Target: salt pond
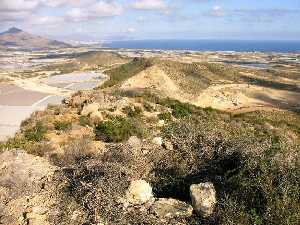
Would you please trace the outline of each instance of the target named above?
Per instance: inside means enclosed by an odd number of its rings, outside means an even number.
[[[50,85],[64,83],[62,84],[79,83],[94,80],[101,80],[105,78],[105,75],[101,73],[87,72],[74,72],[74,73],[59,75],[52,76],[46,79],[46,83]]]
[[[52,95],[45,93],[30,90],[26,90],[13,84],[0,84],[0,141],[4,141],[9,137],[13,136],[18,130],[22,121],[29,117],[34,111],[43,110],[47,107],[48,104],[59,104],[66,97],[58,95]],[[54,86],[66,90],[73,92],[73,93],[80,90],[85,90],[92,89],[100,85],[105,80],[106,76],[102,73],[86,72],[77,72],[68,74],[52,76],[41,81],[41,82],[50,86]]]

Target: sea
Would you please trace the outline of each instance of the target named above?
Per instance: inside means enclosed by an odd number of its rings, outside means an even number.
[[[127,41],[113,41],[104,43],[103,47],[111,48],[116,49],[122,48],[127,49],[138,49],[161,50],[176,50],[199,51],[224,51],[247,52],[271,52],[294,53],[300,53],[300,41],[278,41],[272,40],[268,41],[230,40],[131,40]]]

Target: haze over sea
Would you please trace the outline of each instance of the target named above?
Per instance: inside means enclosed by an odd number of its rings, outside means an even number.
[[[300,52],[300,41],[289,41],[283,40],[277,41],[273,40],[267,41],[268,40],[261,41],[255,40],[131,40],[127,41],[114,41],[105,43],[103,47],[112,48],[141,49],[148,49],[155,50],[153,49],[166,50],[181,50],[204,51],[225,51],[248,52],[252,52],[256,51],[265,52],[282,52],[286,53],[291,52]]]

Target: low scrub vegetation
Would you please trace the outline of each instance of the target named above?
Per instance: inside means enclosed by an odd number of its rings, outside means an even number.
[[[45,137],[46,131],[47,133],[47,128],[44,126],[42,122],[38,122],[34,127],[25,129],[23,133],[24,133],[24,136],[27,141],[31,141],[36,142],[42,141]]]
[[[171,121],[172,119],[172,114],[169,112],[162,112],[164,113],[160,113],[158,116],[159,119],[162,120],[167,121]]]
[[[56,121],[54,125],[56,130],[66,131],[71,129],[72,127],[72,123],[68,121]]]
[[[92,126],[92,122],[90,118],[87,116],[80,116],[79,120],[79,124],[82,126]]]
[[[146,133],[146,131],[143,125],[139,120],[131,118],[115,117],[114,117],[107,121],[104,121],[98,124],[95,129],[95,133],[98,139],[103,140],[107,142],[121,142],[127,140],[130,136],[134,136],[143,137]]]
[[[142,109],[140,107],[134,106],[130,107],[132,106],[126,106],[123,110],[123,111],[127,116],[132,117],[140,117],[142,113]]]
[[[100,87],[103,88],[111,87],[118,84],[133,76],[150,66],[151,66],[151,62],[149,60],[143,59],[133,59],[132,61],[119,67],[118,67],[106,72],[106,73],[110,78]]]
[[[73,124],[78,124],[86,136],[73,132],[75,136],[71,138],[64,133],[73,128],[69,122],[60,122],[53,124],[54,118],[63,118],[64,113],[71,113],[66,107],[61,110],[48,109],[47,113],[41,114],[23,123],[21,134],[10,140],[0,148],[23,148],[32,154],[50,158],[52,163],[63,168],[62,173],[68,177],[68,188],[66,192],[80,204],[84,205],[88,218],[86,224],[98,224],[96,212],[111,224],[163,224],[156,216],[152,217],[147,210],[139,210],[140,205],[129,211],[120,205],[120,200],[128,188],[129,181],[136,178],[143,178],[151,183],[155,198],[173,198],[190,203],[189,188],[191,184],[210,181],[215,185],[217,193],[217,205],[211,218],[205,219],[194,214],[189,218],[171,222],[167,224],[199,224],[250,225],[255,224],[298,225],[300,218],[299,156],[300,152],[300,116],[296,113],[279,111],[273,112],[255,112],[236,115],[232,115],[209,108],[204,109],[168,98],[163,99],[150,93],[125,92],[109,96],[107,105],[101,109],[103,120],[92,123],[90,116],[81,116]],[[61,151],[54,151],[45,139],[47,128],[42,121],[51,121],[54,139],[63,139],[59,146]],[[153,144],[153,137],[162,137],[162,145]],[[131,100],[124,101],[127,105],[118,104],[124,95]],[[131,143],[125,143],[132,135],[144,140],[132,138]],[[157,126],[158,119],[166,121],[162,126]],[[74,113],[80,112],[80,105],[77,110],[73,108]],[[141,109],[135,105],[142,105]],[[120,114],[127,117],[116,116]],[[54,129],[62,131],[57,133]]]

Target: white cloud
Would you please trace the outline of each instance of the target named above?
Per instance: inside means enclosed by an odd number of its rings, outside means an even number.
[[[145,10],[165,10],[169,7],[168,6],[163,0],[136,0],[132,5],[132,6],[134,9]]]
[[[65,4],[69,2],[66,0],[43,0],[43,3],[48,6],[53,7],[57,7]]]
[[[77,22],[83,21],[100,18],[106,17],[110,17],[120,15],[124,12],[122,5],[119,4],[113,1],[113,2],[100,1],[93,4],[88,7],[84,8],[74,8],[68,11],[66,15],[69,20]]]
[[[96,3],[97,0],[42,0],[43,3],[47,6],[53,7],[57,7],[65,5],[76,7],[83,6],[88,6],[88,5]]]
[[[8,12],[9,11],[25,11],[32,10],[38,7],[40,3],[40,1],[38,0],[1,0],[0,3],[0,11]]]
[[[132,27],[129,27],[127,30],[128,33],[135,33],[136,31],[136,29]]]
[[[30,13],[25,11],[20,11],[22,12],[0,12],[1,16],[0,17],[0,22],[12,22],[25,20],[23,19],[28,17],[29,15],[30,17]]]
[[[138,22],[140,23],[144,23],[146,21],[144,17],[143,16],[139,16],[137,19]]]
[[[64,18],[60,17],[48,16],[40,16],[32,15],[27,22],[28,23],[34,25],[58,25],[63,23],[64,22]]]
[[[120,4],[113,2],[109,3],[104,1],[101,1],[95,4],[91,7],[91,12],[93,12],[98,15],[97,16],[97,17],[101,17],[114,16],[122,14],[123,10],[123,8]]]
[[[66,13],[67,18],[72,21],[76,22],[85,21],[83,20],[88,20],[89,18],[88,12],[83,9],[79,8],[74,8],[70,10]]]
[[[214,6],[212,10],[212,14],[211,12],[212,16],[218,17],[221,17],[225,15],[225,13],[222,7],[220,6]]]

